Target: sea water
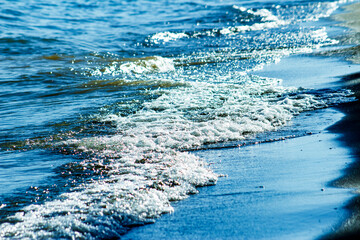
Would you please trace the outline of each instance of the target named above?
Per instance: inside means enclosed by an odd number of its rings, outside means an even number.
[[[256,138],[257,134],[269,133],[290,124],[292,119],[303,112],[354,101],[352,90],[341,88],[313,89],[282,84],[282,79],[257,76],[257,71],[290,55],[340,48],[342,44],[335,33],[328,30],[337,23],[328,18],[342,6],[353,1],[253,1],[243,0],[205,1],[201,0],[161,1],[142,0],[130,1],[107,0],[15,1],[4,0],[0,5],[0,238],[68,239],[115,238],[127,232],[131,227],[153,222],[163,214],[173,212],[171,202],[183,199],[198,192],[197,187],[217,184],[218,173],[213,171],[206,160],[194,155],[192,150],[235,145],[244,140]]]

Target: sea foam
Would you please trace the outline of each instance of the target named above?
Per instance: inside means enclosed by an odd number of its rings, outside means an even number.
[[[274,130],[286,124],[296,115],[304,111],[324,107],[337,102],[351,101],[350,92],[346,91],[313,95],[303,89],[282,87],[281,80],[254,76],[231,74],[223,77],[223,81],[232,83],[215,83],[197,82],[189,83],[185,86],[166,90],[153,90],[159,97],[151,101],[145,102],[139,111],[125,117],[115,114],[107,114],[99,115],[99,120],[105,122],[112,121],[117,127],[117,133],[113,135],[71,139],[58,143],[58,145],[88,153],[88,158],[78,164],[84,168],[103,167],[101,173],[106,176],[99,180],[91,179],[50,201],[31,205],[9,218],[10,223],[3,223],[0,232],[1,238],[70,238],[87,239],[95,238],[100,232],[103,238],[119,237],[129,226],[151,222],[162,214],[172,212],[171,201],[184,199],[189,195],[197,192],[196,187],[215,184],[218,176],[210,170],[205,162],[192,153],[183,150],[192,150],[207,144],[240,140],[257,133]]]
[[[289,24],[289,22],[283,20],[276,16],[270,11],[267,9],[262,9],[256,10],[248,9],[234,5],[233,8],[237,9],[242,12],[245,12],[251,15],[261,17],[261,22],[252,24],[253,25],[248,25],[234,26],[221,29],[220,32],[222,34],[233,34],[237,32],[253,31],[257,31],[267,29],[275,28],[280,27],[280,26]]]
[[[165,32],[161,32],[154,35],[150,38],[150,40],[151,42],[156,44],[165,43],[171,41],[173,41],[179,39],[185,38],[189,38],[189,35],[185,33],[176,33],[167,31]]]
[[[303,112],[335,104],[354,100],[349,90],[325,91],[282,86],[279,79],[249,75],[249,72],[260,68],[265,64],[276,61],[289,54],[310,51],[314,48],[337,42],[328,38],[325,27],[306,32],[294,31],[281,35],[282,44],[273,49],[257,49],[250,51],[238,51],[234,49],[211,52],[174,59],[156,56],[144,58],[124,59],[112,59],[103,66],[90,67],[83,70],[84,75],[108,77],[116,77],[115,81],[90,81],[89,87],[96,87],[111,84],[118,86],[127,86],[134,84],[156,83],[157,89],[147,89],[142,93],[152,97],[140,103],[136,109],[125,116],[120,112],[101,111],[96,117],[97,121],[105,123],[111,122],[115,129],[113,134],[86,137],[76,136],[66,140],[53,143],[53,147],[64,148],[77,153],[82,152],[84,157],[76,163],[82,170],[100,169],[97,173],[100,177],[91,176],[68,191],[44,202],[31,204],[11,216],[1,225],[0,238],[19,239],[31,238],[35,239],[60,238],[87,239],[120,237],[131,226],[152,222],[162,214],[172,212],[171,201],[180,200],[197,192],[197,187],[215,184],[219,176],[211,170],[205,160],[199,158],[191,151],[214,144],[232,141],[236,142],[266,131],[272,131],[289,123],[293,117]],[[261,22],[244,26],[207,30],[201,33],[213,37],[214,33],[229,34],[237,32],[280,27],[289,23],[289,19],[279,17],[275,10],[260,9],[256,10],[238,7],[238,10],[261,18]],[[163,32],[153,35],[153,44],[200,36],[197,31],[192,34]],[[256,63],[239,72],[233,65],[226,65],[227,60],[241,59],[235,65],[250,59]],[[260,36],[267,46],[280,38],[270,38],[265,34]],[[223,69],[218,65],[206,68],[207,63],[221,63],[225,61]],[[131,100],[120,103],[131,108]],[[323,16],[327,16],[335,8],[330,8]],[[194,65],[199,62],[204,65]],[[198,68],[191,68],[192,64]],[[124,80],[118,79],[120,75]]]

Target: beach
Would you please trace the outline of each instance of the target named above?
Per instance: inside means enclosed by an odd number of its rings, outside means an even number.
[[[359,195],[360,181],[359,165],[360,159],[360,104],[358,100],[338,107],[315,111],[307,116],[295,118],[291,126],[301,125],[305,135],[280,141],[257,143],[229,149],[221,149],[201,151],[196,153],[210,161],[215,171],[226,175],[218,181],[216,186],[200,189],[200,194],[175,205],[175,213],[163,217],[154,224],[134,229],[124,236],[124,239],[203,239],[357,239],[360,235],[360,199]],[[358,46],[331,51],[324,55],[336,56],[338,58],[309,56],[296,56],[283,59],[279,64],[267,66],[256,73],[263,76],[285,79],[284,85],[319,88],[347,86],[353,90],[356,96],[359,96],[360,70],[358,64]],[[360,4],[354,4],[345,8],[348,13],[336,15],[335,19],[341,21],[341,25],[356,30],[346,41],[358,45],[359,20],[357,20]],[[348,61],[341,60],[345,56]],[[272,138],[271,134],[267,138]]]
[[[217,186],[200,189],[199,194],[176,204],[174,214],[164,216],[153,224],[131,230],[123,239],[315,239],[322,235],[332,231],[344,220],[349,216],[349,211],[345,208],[346,204],[354,195],[349,189],[339,189],[329,184],[334,178],[342,175],[340,170],[348,166],[354,159],[350,151],[337,140],[341,135],[325,131],[323,123],[341,118],[342,114],[334,110],[327,110],[318,113],[313,117],[320,123],[311,135],[270,143],[265,143],[224,150],[209,150],[197,153],[209,160],[216,171],[228,175],[218,180]]]
[[[64,1],[50,4],[40,1],[1,3],[0,28],[0,239],[344,239],[359,236],[360,141],[359,88],[360,81],[358,1],[295,1],[291,0],[271,1],[160,1]]]
[[[224,174],[226,177],[220,178],[216,186],[199,189],[200,193],[176,204],[174,213],[160,218],[156,223],[131,230],[123,239],[288,239],[341,239],[358,234],[357,195],[355,190],[358,186],[356,166],[360,155],[353,146],[358,146],[359,127],[358,122],[358,101],[336,108],[320,110],[295,118],[291,125],[282,130],[281,136],[289,136],[289,139],[268,142],[269,139],[276,139],[276,134],[264,137],[262,144],[251,142],[244,146],[232,148],[200,151],[196,153],[209,161],[216,172]],[[290,81],[283,84],[295,85],[299,83],[306,85],[302,79],[307,79],[303,72],[293,68],[291,62],[303,63],[302,67],[307,69],[308,74],[320,81],[309,80],[306,87],[344,84],[340,74],[359,70],[358,66],[339,60],[306,56],[296,56],[286,59],[275,66],[269,66],[259,72],[267,76],[281,75]],[[325,63],[332,70],[324,72],[318,67]],[[301,125],[301,131],[294,131],[297,125]]]

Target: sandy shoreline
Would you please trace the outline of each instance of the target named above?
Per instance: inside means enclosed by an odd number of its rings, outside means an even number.
[[[339,108],[346,116],[330,128],[330,131],[341,134],[340,141],[350,149],[354,157],[354,161],[345,169],[343,176],[338,179],[334,180],[332,184],[339,187],[354,189],[357,194],[348,204],[347,208],[351,210],[351,217],[345,220],[340,227],[333,233],[326,235],[324,239],[360,239],[360,153],[360,71],[354,71],[353,73],[345,75],[341,78],[342,83],[353,90],[358,101],[344,105]],[[344,56],[348,59],[355,63],[360,64],[360,21],[359,17],[360,11],[360,3],[355,3],[345,7],[345,13],[334,16],[335,19],[341,22],[341,25],[351,29],[351,33],[346,37],[344,41],[352,46],[348,48],[343,49],[336,53]]]
[[[343,176],[333,181],[332,185],[342,188],[354,189],[357,194],[348,204],[347,207],[351,212],[351,216],[343,222],[339,228],[335,232],[325,236],[324,239],[355,239],[360,237],[360,169],[360,101],[344,105],[338,109],[347,115],[341,120],[329,128],[330,131],[340,135],[339,142],[343,143],[350,150],[354,160],[343,171]]]
[[[161,218],[154,224],[134,229],[124,236],[124,239],[286,239],[313,239],[317,238],[332,239],[342,239],[359,235],[359,199],[352,189],[360,187],[359,161],[360,151],[360,106],[359,101],[339,107],[321,110],[314,113],[310,116],[303,115],[294,120],[293,127],[300,123],[304,131],[313,132],[317,134],[282,141],[230,149],[207,150],[199,152],[200,156],[213,163],[215,172],[227,174],[228,178],[221,178],[216,186],[200,189],[201,193],[175,205],[175,213]],[[308,69],[313,72],[317,67],[316,62],[325,61],[331,70],[317,76],[321,79],[332,79],[329,84],[336,87],[351,82],[352,89],[357,90],[356,78],[358,79],[355,73],[360,71],[359,66],[338,60],[309,56],[296,56],[286,59],[274,68],[265,69],[260,73],[265,76],[283,74],[283,79],[291,79],[286,84],[304,83],[302,72],[291,72],[289,66],[292,61],[308,62]],[[310,81],[308,88],[314,83]],[[344,73],[341,79],[339,73]]]
[[[330,108],[302,114],[295,119],[291,125],[283,129],[281,135],[286,136],[296,134],[303,137],[292,138],[282,141],[250,145],[238,148],[219,149],[199,151],[197,154],[211,163],[215,172],[226,174],[227,178],[220,178],[217,186],[201,188],[199,194],[174,204],[175,212],[160,218],[153,224],[132,229],[123,239],[290,239],[341,238],[349,230],[349,222],[356,206],[351,204],[356,195],[350,186],[341,186],[334,181],[343,178],[345,169],[352,169],[351,163],[356,162],[359,155],[354,154],[353,148],[343,140],[350,139],[346,132],[354,137],[360,127],[355,125],[349,132],[348,124],[349,112],[352,106],[358,106],[357,102],[336,108]],[[277,65],[266,68],[258,73],[263,76],[273,77],[281,74],[285,85],[296,85],[303,84],[307,87],[341,87],[345,80],[353,81],[352,73],[360,71],[360,67],[338,59],[303,55],[289,57]],[[317,74],[318,82],[311,81],[303,82],[307,79],[301,71],[293,71],[294,62],[303,63],[303,67]],[[318,71],[318,66],[325,63],[331,71]],[[340,235],[328,235],[337,231]],[[357,121],[350,116],[351,121]],[[315,133],[307,136],[308,132]],[[271,134],[267,138],[274,138]],[[341,72],[344,76],[340,77]]]
[[[198,151],[197,154],[212,163],[212,168],[218,173],[225,173],[228,177],[220,178],[217,185],[200,189],[200,194],[192,196],[188,199],[174,204],[175,213],[163,216],[154,224],[132,229],[128,234],[124,235],[124,239],[317,239],[352,239],[360,236],[360,149],[360,102],[356,101],[339,107],[315,111],[307,116],[306,113],[295,119],[292,126],[301,125],[304,131],[312,132],[316,134],[281,141],[235,148]],[[341,50],[329,51],[326,55],[345,57],[353,61],[353,64],[334,58],[314,56],[293,56],[283,59],[279,64],[268,66],[255,74],[268,77],[284,78],[284,85],[315,88],[338,87],[346,86],[354,90],[358,100],[360,95],[360,68],[358,64],[359,49],[356,45]],[[355,31],[346,41],[351,44],[358,44],[359,21],[355,20],[360,8],[360,4],[346,6],[349,12],[336,16],[336,20],[344,22],[344,26],[349,27]]]
[[[174,204],[175,212],[170,215],[165,215],[154,224],[134,229],[124,236],[124,239],[314,239],[334,230],[349,217],[349,211],[345,208],[346,204],[354,195],[351,190],[334,187],[329,184],[335,178],[341,176],[341,170],[354,160],[350,150],[338,140],[342,134],[324,130],[331,123],[341,119],[344,114],[332,109],[323,109],[306,118],[314,123],[312,131],[316,134],[275,142],[253,145],[237,148],[199,151],[197,154],[212,163],[216,172],[227,174],[229,176],[219,179],[218,185],[200,189],[200,194],[193,196],[186,200]]]

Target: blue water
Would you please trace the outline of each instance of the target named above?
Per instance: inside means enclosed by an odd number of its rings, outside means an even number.
[[[208,146],[242,141],[280,128],[301,112],[322,108],[354,100],[347,89],[310,89],[283,87],[279,79],[256,76],[256,70],[277,62],[285,56],[341,46],[335,35],[342,32],[329,32],[328,27],[336,24],[329,17],[338,11],[343,4],[336,1],[150,1],[88,1],[84,0],[40,1],[4,1],[0,2],[0,211],[0,237],[19,238],[97,238],[118,237],[134,225],[151,222],[162,214],[173,210],[169,201],[182,199],[191,193],[196,193],[196,187],[216,184],[217,175],[204,164],[205,160],[183,151],[204,148]]]

